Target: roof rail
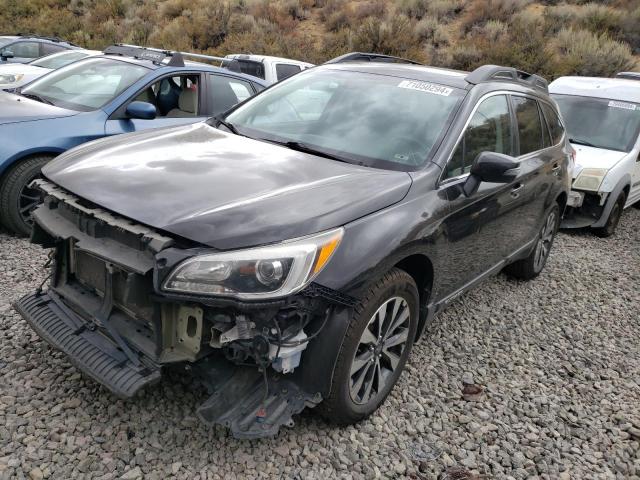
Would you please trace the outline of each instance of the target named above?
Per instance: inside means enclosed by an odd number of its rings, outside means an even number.
[[[464,78],[468,83],[475,84],[491,81],[507,81],[519,83],[548,92],[548,84],[547,80],[540,76],[522,71],[514,68],[494,65],[484,65],[476,69]]]
[[[333,64],[356,61],[391,63],[404,63],[408,64],[421,65],[420,63],[415,61],[404,58],[375,53],[351,52],[325,62],[325,64]]]
[[[640,80],[640,72],[620,72],[616,74],[615,78],[621,79],[636,80]]]
[[[126,44],[116,44],[108,47],[102,52],[106,55],[114,55],[130,57],[143,60],[149,60],[156,64],[160,64],[166,59],[170,59],[167,65],[171,66],[184,67],[184,60],[179,52],[174,52],[167,50],[163,50]]]

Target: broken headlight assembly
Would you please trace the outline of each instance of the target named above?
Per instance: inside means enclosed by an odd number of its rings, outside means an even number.
[[[283,297],[296,292],[308,285],[327,264],[340,243],[344,230],[340,228],[316,235],[278,244],[242,250],[201,255],[190,258],[177,265],[161,286],[164,291],[200,295],[225,296],[248,300]]]
[[[582,169],[573,183],[573,188],[579,190],[594,191],[598,191],[608,171],[607,169],[595,168],[585,168]]]

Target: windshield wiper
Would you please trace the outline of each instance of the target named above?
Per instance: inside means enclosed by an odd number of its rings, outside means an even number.
[[[39,96],[34,94],[24,93],[20,92],[19,94],[24,97],[43,103],[50,105],[54,105],[52,102]]]
[[[230,123],[222,119],[216,119],[216,127],[222,125],[228,129],[231,133],[238,135],[243,136],[232,123]]]
[[[273,143],[278,144],[299,152],[307,153],[338,161],[347,163],[351,163],[346,159],[342,157],[334,155],[330,153],[317,149],[312,146],[296,141],[292,141],[280,142],[274,141]]]
[[[592,147],[596,147],[597,149],[596,145],[584,140],[581,140],[570,138],[569,137],[569,141],[572,143],[580,145]]]

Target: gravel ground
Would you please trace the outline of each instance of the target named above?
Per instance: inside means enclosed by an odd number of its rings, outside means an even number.
[[[195,408],[204,396],[169,378],[134,401],[117,400],[73,369],[63,356],[42,342],[10,307],[13,300],[35,288],[41,279],[45,253],[27,242],[0,235],[0,478],[182,478],[186,479],[235,478],[530,478],[575,479],[598,478],[640,478],[640,322],[637,311],[640,306],[640,210],[626,211],[616,237],[604,241],[584,231],[560,234],[545,272],[534,282],[520,284],[501,275],[458,301],[436,320],[430,336],[415,347],[407,370],[383,407],[369,420],[343,430],[326,424],[310,411],[298,418],[295,427],[283,430],[276,439],[249,442],[231,439],[223,428],[207,428],[194,418]],[[463,380],[485,386],[480,398],[462,398]],[[478,476],[454,476],[453,468],[462,468]]]

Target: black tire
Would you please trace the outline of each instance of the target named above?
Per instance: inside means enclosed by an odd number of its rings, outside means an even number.
[[[513,277],[523,280],[531,280],[537,277],[541,272],[545,266],[559,227],[560,219],[560,207],[556,204],[548,210],[542,227],[538,235],[535,246],[529,256],[523,259],[517,261],[505,267],[504,272]]]
[[[383,403],[398,379],[405,365],[415,338],[418,323],[419,297],[418,290],[412,277],[402,270],[394,268],[380,279],[368,292],[354,309],[350,323],[342,342],[332,380],[331,393],[319,406],[320,414],[329,421],[341,425],[353,424],[369,416]],[[376,329],[376,323],[371,323],[380,308],[389,323],[381,322],[382,335],[378,336],[376,348],[371,348],[371,344],[365,344],[367,338],[375,337],[370,328]],[[371,396],[367,395],[366,379],[358,388],[352,378],[361,376],[369,379],[372,386],[367,388]],[[385,342],[392,343],[407,334],[402,344],[385,346]],[[360,402],[352,396],[352,388],[358,392],[363,392]],[[407,310],[409,314],[408,320],[402,320]],[[373,357],[367,361],[360,360],[367,356]],[[385,334],[385,324],[390,331]]]
[[[618,197],[610,213],[604,226],[597,228],[592,228],[592,232],[598,237],[605,238],[612,236],[615,232],[623,212],[626,199],[626,195],[623,191]]]
[[[8,170],[0,184],[0,222],[11,232],[21,236],[28,236],[31,231],[31,225],[29,219],[29,214],[37,205],[37,192],[32,191],[27,187],[33,180],[39,177],[42,167],[51,160],[52,156],[37,156],[19,161]]]

